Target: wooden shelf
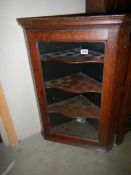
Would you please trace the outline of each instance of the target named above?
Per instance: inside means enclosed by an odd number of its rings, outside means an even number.
[[[104,55],[101,53],[96,52],[92,51],[89,51],[89,53],[85,55],[84,55],[80,53],[80,48],[76,48],[68,50],[67,50],[56,52],[54,52],[46,54],[41,55],[41,59],[45,61],[55,61],[65,63],[72,64],[89,63],[103,63],[104,61]]]
[[[83,123],[80,123],[75,120],[69,122],[67,122],[60,125],[56,126],[52,128],[51,129],[52,132],[60,134],[70,135],[79,137],[88,138],[96,139],[97,141],[98,137],[98,130],[97,130],[87,122]]]
[[[94,92],[101,93],[102,85],[101,83],[87,75],[81,72],[80,73],[72,74],[69,76],[67,76],[53,80],[46,82],[45,83],[46,88],[54,88],[62,90],[67,92],[74,93],[79,93],[90,92]]]
[[[92,118],[99,119],[99,115],[100,111],[99,107],[97,106],[85,97],[81,95],[75,97],[62,101],[63,102],[58,102],[54,104],[49,105],[48,108],[49,113],[59,113],[64,115],[65,116],[72,118]]]

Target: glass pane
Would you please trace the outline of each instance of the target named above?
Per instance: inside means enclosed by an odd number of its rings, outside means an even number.
[[[46,90],[46,96],[48,108],[49,117],[50,125],[50,132],[67,135],[75,136],[85,138],[98,139],[99,125],[100,112],[101,98],[102,80],[103,72],[104,52],[105,48],[104,43],[73,42],[39,42],[38,45],[40,53],[41,63]]]

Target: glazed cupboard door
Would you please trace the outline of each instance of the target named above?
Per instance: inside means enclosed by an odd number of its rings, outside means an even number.
[[[105,48],[104,43],[76,42],[70,42],[66,41],[62,42],[51,41],[49,42],[39,42],[38,47],[40,51],[42,71],[44,79],[45,85],[46,98],[50,130],[51,133],[64,135],[86,139],[98,140],[99,123],[101,102],[102,81],[103,73],[103,68],[104,52]]]
[[[113,88],[116,58],[117,36],[117,30],[112,31],[107,29],[88,29],[86,30],[65,30],[56,30],[40,32],[26,31],[27,38],[30,54],[36,88],[41,114],[44,131],[43,133],[46,139],[88,147],[93,147],[107,150],[111,148],[114,142],[115,126],[114,107],[115,109],[117,104],[113,103]]]
[[[116,141],[116,145],[117,143],[118,145],[122,143],[124,139],[125,134],[131,130],[131,32],[129,32],[129,35],[127,37],[127,64],[125,77],[126,77],[123,84],[124,90],[121,100],[119,116],[119,119],[117,127]]]

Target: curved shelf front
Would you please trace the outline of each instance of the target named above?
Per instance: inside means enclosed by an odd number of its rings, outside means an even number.
[[[53,80],[46,82],[45,83],[46,88],[54,88],[62,90],[67,92],[74,93],[79,93],[90,92],[94,92],[101,93],[102,85],[102,83],[81,72],[80,73],[72,74],[69,76],[67,76]]]
[[[99,119],[100,112],[100,108],[93,103],[85,97],[81,95],[68,99],[61,102],[58,102],[54,104],[48,105],[48,112],[51,113],[59,113],[65,116],[72,118],[92,118]]]
[[[73,49],[67,50],[56,52],[49,53],[41,55],[41,59],[45,61],[54,61],[63,63],[72,64],[90,63],[103,63],[104,61],[104,55],[101,53],[96,52],[94,51],[90,51],[89,49],[88,54],[81,54],[80,52],[80,48],[75,48]]]

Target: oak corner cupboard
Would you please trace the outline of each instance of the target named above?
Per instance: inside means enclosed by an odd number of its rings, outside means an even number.
[[[45,139],[63,143],[93,148],[95,149],[108,151],[113,147],[115,140],[117,127],[119,118],[119,110],[124,90],[125,78],[127,72],[129,43],[130,43],[130,31],[131,19],[129,15],[105,15],[101,16],[69,15],[67,16],[39,17],[27,18],[21,18],[17,19],[18,23],[23,27],[27,43],[34,82],[36,89],[36,93],[41,114],[41,119],[43,128],[42,133]]]

